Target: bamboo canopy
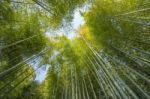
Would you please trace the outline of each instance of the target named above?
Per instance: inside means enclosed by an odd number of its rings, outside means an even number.
[[[0,99],[150,99],[150,0],[0,0]],[[73,23],[76,11],[82,17],[84,22],[76,30]],[[73,38],[68,38],[73,34]],[[39,75],[45,75],[46,76],[41,76],[38,78]],[[37,79],[43,79],[41,82]]]

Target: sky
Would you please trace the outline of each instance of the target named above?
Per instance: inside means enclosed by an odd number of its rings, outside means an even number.
[[[41,83],[45,80],[46,75],[50,66],[51,65],[45,65],[43,66],[36,71],[36,76],[35,80]],[[50,56],[50,60],[52,60],[56,58],[57,56],[58,54],[59,56],[59,52],[55,51],[53,55],[52,56],[51,58]],[[34,66],[34,70],[35,69],[40,65],[38,63],[40,62],[35,62],[37,63],[33,65],[33,63],[32,66]],[[39,61],[41,60],[36,60]]]
[[[42,80],[43,82],[45,78],[48,70],[49,66],[46,65],[42,67],[37,71],[36,72],[36,76],[35,80],[41,83],[42,83]]]
[[[74,14],[74,18],[72,22],[71,23],[71,24],[73,28],[73,30],[66,35],[69,39],[71,39],[75,37],[76,35],[75,30],[77,30],[80,26],[84,24],[84,20],[82,16],[80,14],[79,9],[77,9]],[[44,81],[45,78],[48,70],[49,66],[44,66],[42,67],[36,72],[36,76],[35,80],[39,81],[41,84],[43,80]],[[48,31],[46,34],[47,36],[51,36],[51,35]],[[63,30],[62,32],[64,32]]]
[[[71,25],[73,29],[69,30],[68,31],[68,27],[64,27],[55,31],[50,30],[46,32],[46,35],[50,37],[54,36],[54,34],[61,35],[66,35],[69,39],[73,39],[76,35],[76,31],[80,26],[81,25],[85,24],[84,23],[84,18],[81,16],[79,10],[81,9],[76,9],[73,16],[74,17],[72,23],[71,21]]]
[[[79,10],[76,10],[74,14],[74,18],[71,24],[72,24],[74,31],[73,31],[67,35],[69,39],[71,39],[75,37],[76,35],[75,30],[77,30],[80,26],[84,24],[84,20],[82,16],[80,15]]]
[[[84,24],[84,20],[82,16],[80,15],[79,10],[76,10],[74,14],[74,18],[72,24],[74,29],[78,29],[80,25],[83,25]]]

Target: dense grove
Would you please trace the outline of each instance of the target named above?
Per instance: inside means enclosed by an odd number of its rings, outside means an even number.
[[[150,99],[150,0],[0,0],[0,99]],[[86,11],[81,10],[80,13],[85,22],[75,31],[76,35],[74,38],[70,39],[65,35],[57,35],[56,32],[61,32],[58,30],[66,28],[71,29],[71,23],[73,20],[76,9],[82,9],[85,7],[89,7]],[[41,83],[35,80],[39,69],[45,66],[48,66],[48,71],[45,80]],[[50,37],[45,33],[52,31]],[[68,30],[67,33],[72,32]]]

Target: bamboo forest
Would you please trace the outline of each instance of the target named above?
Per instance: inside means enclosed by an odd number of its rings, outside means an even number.
[[[0,99],[150,99],[150,0],[0,0]]]

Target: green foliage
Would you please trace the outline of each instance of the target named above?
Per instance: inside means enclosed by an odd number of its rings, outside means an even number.
[[[73,18],[72,14],[74,13],[75,8],[79,7],[87,0],[59,0],[61,1],[55,0],[46,0],[43,2],[42,0],[41,3],[47,5],[50,12],[50,17],[51,15],[49,22],[50,20],[50,23],[51,27],[55,29],[62,26],[65,21],[68,22],[70,22]],[[37,1],[39,0],[35,0]]]
[[[21,99],[19,98],[24,99],[43,99],[43,94],[45,93],[42,93],[43,86],[37,82],[35,81],[32,82],[23,88],[23,90],[21,94],[19,95],[18,96],[16,99]]]
[[[87,2],[89,0],[32,0],[20,1],[2,0],[0,3],[0,98],[5,99],[100,99],[98,98],[107,99],[150,99],[150,68],[149,70],[150,62],[150,47],[149,43],[150,31],[149,21],[150,17],[149,10],[150,12],[149,4],[150,4],[148,0],[95,0]],[[46,33],[50,30],[58,29],[71,22],[73,18],[73,14],[75,10],[84,5],[86,6],[90,5],[91,7],[86,12],[81,12],[85,20],[85,24],[80,27],[77,32],[78,32],[77,37],[71,40],[64,36],[50,37],[52,38],[47,37]],[[48,72],[45,80],[41,83],[34,81],[38,70],[42,65],[49,66]]]

